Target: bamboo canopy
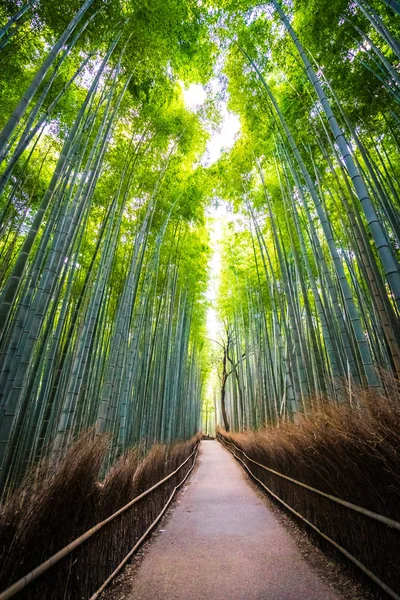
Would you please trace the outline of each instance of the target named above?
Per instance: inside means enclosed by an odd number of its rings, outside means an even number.
[[[42,458],[58,459],[78,433],[91,429],[94,435],[110,434],[109,466],[132,445],[190,438],[201,426],[202,404],[208,432],[211,411],[227,429],[257,428],[307,411],[312,398],[323,395],[336,404],[350,397],[355,386],[385,387],[384,372],[400,375],[400,178],[399,150],[400,56],[399,4],[395,1],[297,0],[293,5],[274,0],[262,6],[221,0],[199,3],[194,0],[145,3],[121,0],[75,0],[62,7],[53,0],[9,2],[0,7],[0,58],[3,72],[0,90],[0,478],[4,490],[16,485],[30,467]],[[237,216],[223,227],[222,261],[217,306],[222,331],[216,351],[206,330],[211,249],[208,214],[211,207],[225,202]],[[241,133],[216,161],[207,160],[207,144],[227,107],[240,118]],[[188,107],[182,89],[194,83],[203,85],[209,94],[201,106]],[[220,374],[218,401],[206,397],[206,383],[215,368]]]

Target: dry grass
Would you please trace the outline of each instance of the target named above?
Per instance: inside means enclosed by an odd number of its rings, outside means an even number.
[[[396,520],[400,522],[400,389],[397,383],[391,381],[386,394],[364,390],[357,390],[357,406],[342,405],[332,406],[320,399],[313,402],[313,408],[307,418],[303,417],[297,425],[285,423],[273,428],[239,434],[219,432],[224,438],[233,442],[251,458],[273,469],[325,492]],[[399,594],[400,590],[400,533],[274,475],[245,460],[254,474],[282,499],[356,557],[374,573]]]
[[[132,450],[118,460],[100,484],[99,477],[108,444],[107,438],[94,438],[88,433],[73,444],[57,468],[42,464],[26,478],[18,490],[4,502],[0,509],[0,591],[4,589],[34,568],[77,537],[110,515],[175,469],[192,451],[199,437],[169,446],[156,444],[141,461],[138,450]],[[106,526],[71,554],[18,594],[18,598],[52,600],[87,598],[97,590],[145,531],[160,511],[175,486],[183,477],[191,466],[191,460],[181,471],[162,486]]]

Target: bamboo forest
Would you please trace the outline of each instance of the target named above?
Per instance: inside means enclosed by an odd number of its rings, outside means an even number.
[[[373,579],[372,597],[399,598],[400,390],[400,3],[395,0],[271,0],[258,4],[244,0],[0,0],[0,516],[0,555],[5,560],[0,587],[5,589],[84,532],[173,471],[170,493],[181,485],[177,467],[200,447],[200,461],[205,460],[207,439],[219,441],[249,470],[256,460],[256,480],[313,522],[315,511],[330,515],[324,497],[313,511],[303,489],[297,495],[264,478],[260,465],[392,521],[387,533],[373,530],[355,549],[357,518],[335,513],[346,531],[327,534],[365,567],[363,577]],[[90,577],[87,562],[75,579],[69,566],[20,593],[23,598],[89,598],[148,527],[168,499],[161,494],[153,504],[95,543],[87,554],[103,553],[110,542],[112,558]],[[67,471],[84,456],[79,477],[94,476],[90,494],[108,495],[107,505],[95,496],[93,513],[48,532],[49,545],[31,524],[40,513],[42,532],[58,489],[60,498],[78,503],[78,485],[67,492]],[[149,592],[140,598],[181,598]],[[225,592],[215,598],[253,598]],[[186,591],[182,598],[212,597]],[[335,598],[364,598],[348,591]],[[278,593],[254,598],[290,598]],[[334,598],[318,589],[315,598]],[[300,591],[293,598],[314,598]],[[125,490],[113,501],[118,485]],[[374,550],[378,538],[385,549]],[[329,527],[315,517],[318,528]],[[82,491],[79,502],[90,496]]]

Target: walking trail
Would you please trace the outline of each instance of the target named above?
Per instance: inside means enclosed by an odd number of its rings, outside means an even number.
[[[164,530],[151,546],[132,583],[132,588],[125,597],[131,600],[340,600],[338,596],[324,583],[305,561],[296,544],[246,479],[242,470],[230,454],[217,441],[203,441],[199,461],[186,492],[181,497]]]

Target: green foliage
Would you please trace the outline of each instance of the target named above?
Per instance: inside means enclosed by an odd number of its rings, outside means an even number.
[[[134,442],[188,438],[198,427],[206,380],[213,367],[206,329],[208,270],[211,252],[205,212],[212,200],[227,201],[237,214],[224,232],[219,314],[232,336],[232,373],[226,393],[234,428],[255,427],[304,411],[310,394],[328,393],[339,402],[343,380],[381,385],[375,368],[400,371],[397,278],[382,258],[385,251],[395,265],[399,259],[399,88],[395,36],[400,32],[387,7],[374,0],[371,7],[342,1],[284,3],[300,41],[296,40],[277,2],[256,7],[247,2],[159,0],[152,2],[113,0],[74,1],[65,6],[51,0],[21,5],[11,1],[0,6],[0,59],[3,75],[0,90],[1,162],[0,191],[0,296],[1,336],[0,393],[1,481],[15,484],[27,466],[48,453],[62,453],[77,433],[90,427],[113,434],[109,462]],[[240,118],[241,134],[232,149],[224,151],[219,161],[206,168],[202,160],[211,132],[219,127],[221,96]],[[204,106],[195,113],[184,106],[181,84],[202,83],[210,93]],[[342,131],[331,133],[331,107]],[[302,59],[307,55],[311,61],[307,73]]]

